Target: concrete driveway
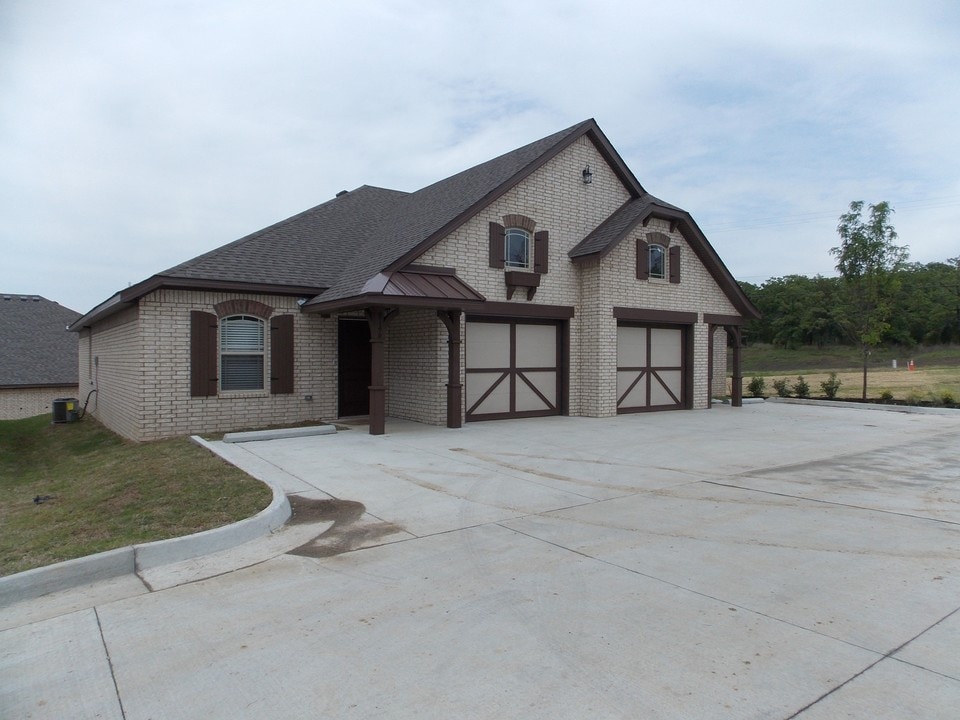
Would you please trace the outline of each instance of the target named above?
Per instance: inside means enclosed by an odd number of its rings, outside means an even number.
[[[388,421],[386,437],[371,437],[359,429],[326,436],[221,446],[239,465],[280,482],[293,497],[295,520],[278,533],[224,553],[0,609],[0,716],[14,718],[541,718],[948,718],[957,718],[960,699],[960,417],[766,403],[704,411],[633,415],[607,419],[556,418],[471,424],[456,431]]]

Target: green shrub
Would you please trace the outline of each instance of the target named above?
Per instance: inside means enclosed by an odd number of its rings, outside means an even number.
[[[790,391],[786,379],[780,379],[773,382],[773,386],[779,397],[785,398],[790,396]]]
[[[808,383],[805,381],[803,376],[798,376],[797,382],[793,386],[793,391],[798,398],[809,398],[810,394],[810,389]]]
[[[889,390],[883,390],[880,394],[880,400],[883,402],[889,402],[893,400],[893,393]]]
[[[953,395],[950,391],[945,391],[941,393],[939,400],[943,405],[949,407],[953,406],[955,403],[955,399]]]
[[[754,376],[748,385],[748,391],[753,398],[762,397],[765,392],[765,381],[763,377],[759,376]]]
[[[922,402],[922,397],[916,392],[910,392],[906,398],[906,404],[914,406],[919,406]]]
[[[837,377],[836,372],[831,372],[828,379],[819,383],[822,389],[828,399],[835,399],[835,398],[842,383]]]

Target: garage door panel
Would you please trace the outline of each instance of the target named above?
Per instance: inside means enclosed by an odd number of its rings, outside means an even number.
[[[682,342],[682,331],[677,329],[651,328],[650,346],[650,364],[654,367],[681,367],[683,355]]]
[[[634,412],[648,410],[678,409],[684,407],[685,371],[685,328],[679,327],[645,326],[620,324],[618,328],[617,365],[617,412]]]
[[[508,368],[510,364],[510,326],[496,323],[470,323],[466,335],[466,356],[470,368]]]
[[[508,373],[498,372],[496,373],[474,373],[466,375],[466,401],[468,413],[481,414],[505,413],[510,411],[510,386]]]
[[[556,367],[557,363],[557,331],[556,326],[546,325],[516,325],[516,364],[517,368]]]
[[[524,412],[543,410],[552,410],[556,408],[556,396],[557,376],[556,371],[550,372],[525,372],[518,375],[516,391],[516,412]]]
[[[646,328],[619,326],[617,333],[618,337],[617,352],[617,366],[622,367],[635,367],[646,364],[647,350],[647,335]],[[637,359],[643,359],[640,363],[634,364]]]
[[[617,391],[618,405],[625,407],[641,407],[647,405],[647,390],[646,373],[638,373],[635,371],[617,372]]]
[[[653,372],[650,393],[650,406],[677,405],[680,401],[682,376],[681,371],[664,371]]]
[[[527,321],[513,319],[495,320],[467,320],[465,336],[467,420],[555,415],[560,413],[560,390],[561,366],[559,349],[560,323]]]

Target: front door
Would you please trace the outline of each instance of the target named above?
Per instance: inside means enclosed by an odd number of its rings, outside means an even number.
[[[369,414],[369,387],[371,380],[370,328],[365,318],[340,318],[338,328],[338,413],[340,417],[360,416]]]

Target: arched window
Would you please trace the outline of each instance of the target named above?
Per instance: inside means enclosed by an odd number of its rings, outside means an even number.
[[[521,269],[530,269],[530,250],[531,238],[530,234],[527,230],[520,228],[508,228],[505,233],[504,262],[504,266],[508,268]]]
[[[220,319],[220,387],[222,391],[262,390],[264,386],[264,321],[255,317],[244,315],[236,315]]]
[[[664,279],[666,276],[666,252],[664,246],[657,244],[650,244],[648,249],[649,257],[649,277],[652,278]]]

